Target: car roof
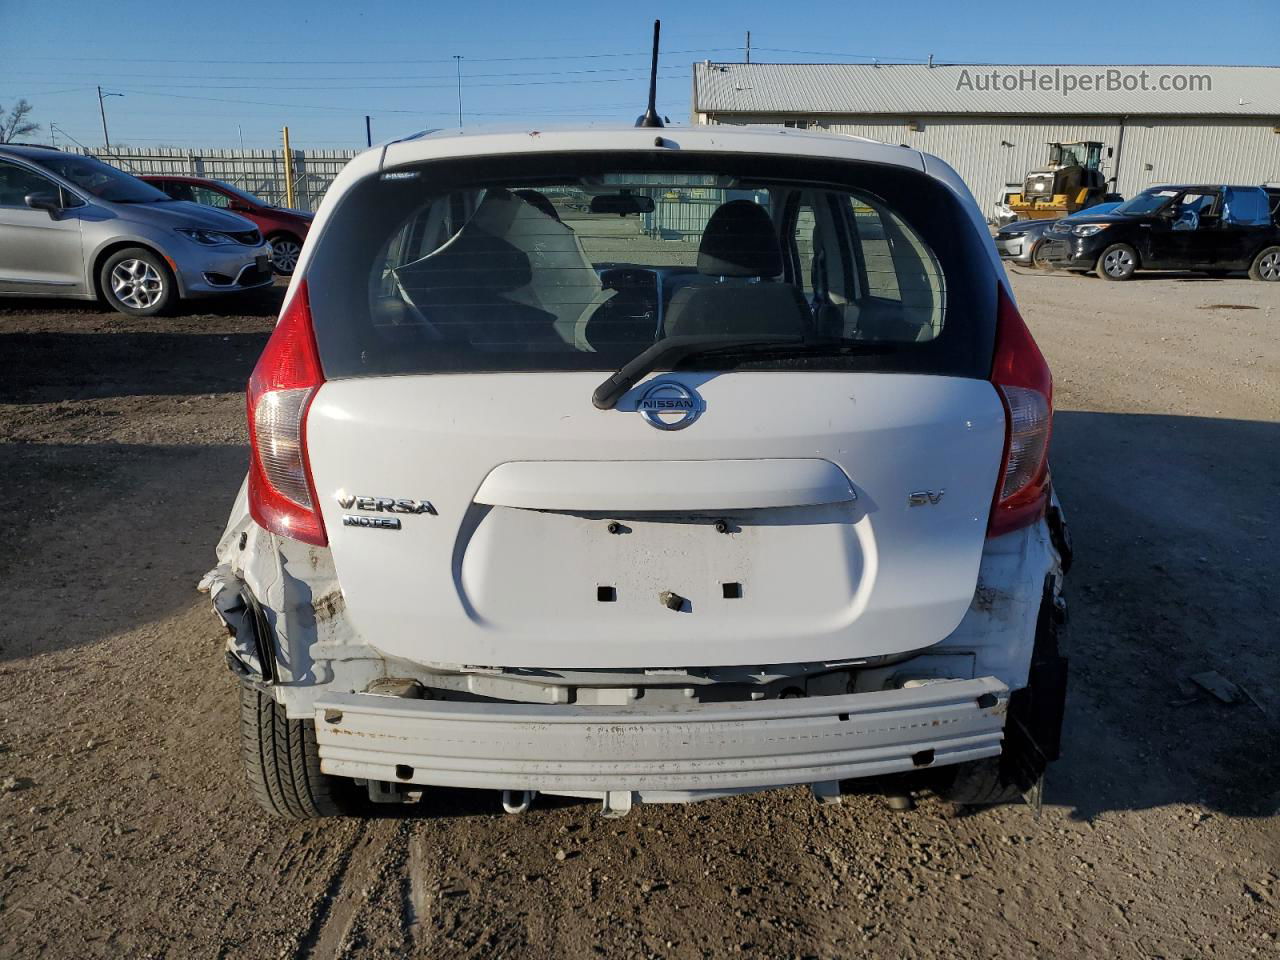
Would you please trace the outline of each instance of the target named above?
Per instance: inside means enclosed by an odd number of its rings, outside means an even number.
[[[147,173],[135,175],[140,179],[145,181],[150,180],[174,180],[205,183],[212,183],[216,184],[221,182],[211,178],[185,174],[163,173]]]
[[[855,136],[794,128],[717,125],[698,125],[660,128],[626,126],[520,127],[425,131],[381,145],[383,170],[432,160],[488,155],[589,151],[646,152],[661,149],[706,152],[748,153],[872,161],[925,170],[925,155],[911,148]]]
[[[1153,186],[1143,189],[1142,193],[1165,191],[1175,191],[1198,190],[1205,191],[1220,190],[1224,188],[1236,190],[1255,189],[1275,189],[1247,184],[1173,184]]]
[[[51,152],[63,152],[54,147],[30,144],[0,143],[0,152],[27,159],[38,159],[46,156]]]

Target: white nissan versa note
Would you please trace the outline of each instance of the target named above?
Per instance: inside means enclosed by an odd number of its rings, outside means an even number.
[[[932,155],[861,139],[796,131],[702,127],[418,135],[361,153],[328,190],[273,334],[247,387],[252,462],[205,586],[230,633],[226,658],[240,685],[244,761],[255,798],[281,817],[316,817],[413,799],[438,786],[501,789],[507,809],[523,810],[537,792],[597,798],[615,816],[639,802],[681,802],[797,784],[830,802],[849,778],[878,778],[890,793],[925,787],[970,804],[1034,795],[1058,749],[1067,669],[1055,639],[1069,542],[1048,473],[1051,375],[1016,306],[978,207],[954,171]]]

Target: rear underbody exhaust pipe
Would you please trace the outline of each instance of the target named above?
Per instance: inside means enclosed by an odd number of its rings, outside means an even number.
[[[521,791],[503,790],[501,801],[503,809],[507,814],[521,814],[527,812],[538,792],[527,790]]]

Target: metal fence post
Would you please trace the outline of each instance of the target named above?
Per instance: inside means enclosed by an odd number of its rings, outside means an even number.
[[[292,155],[290,146],[289,129],[286,124],[283,128],[283,137],[286,197],[286,207],[295,208]]]

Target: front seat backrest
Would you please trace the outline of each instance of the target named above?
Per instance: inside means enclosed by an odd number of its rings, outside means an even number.
[[[722,204],[710,218],[702,234],[697,261],[698,272],[706,281],[678,289],[666,312],[665,331],[666,336],[752,334],[803,335],[809,329],[810,310],[799,288],[776,280],[783,268],[782,254],[772,221],[765,209],[751,200],[739,199]]]

